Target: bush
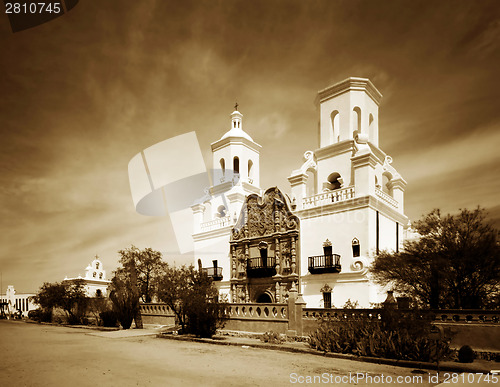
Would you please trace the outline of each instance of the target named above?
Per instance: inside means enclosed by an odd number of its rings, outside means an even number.
[[[67,318],[67,323],[70,325],[81,325],[81,318],[73,314],[69,314]]]
[[[458,361],[461,363],[471,363],[473,362],[475,358],[475,354],[473,350],[470,346],[466,345],[464,345],[459,349],[458,354]]]
[[[39,309],[41,308],[33,310],[32,310],[28,312],[28,318],[35,321],[42,322],[52,322],[52,311],[50,310]]]
[[[217,329],[223,329],[225,322],[224,311],[224,307],[222,304],[215,302],[209,302],[205,299],[201,298],[194,298],[190,303],[186,311],[187,319],[186,330],[190,333],[196,335],[197,337],[210,338],[216,333]]]
[[[100,317],[102,321],[104,327],[116,327],[118,324],[118,320],[117,315],[114,311],[110,310],[109,311],[105,311],[100,313]]]
[[[367,356],[388,358],[405,360],[430,361],[431,359],[433,341],[427,337],[427,324],[424,320],[417,324],[411,319],[407,321],[401,320],[399,324],[394,324],[394,319],[388,325],[395,325],[389,329],[378,321],[361,320],[339,321],[327,320],[321,321],[318,329],[310,336],[309,341],[310,346],[321,351],[354,354],[360,356]],[[448,342],[443,341],[438,344],[438,349],[440,357],[448,355],[450,351]]]
[[[286,340],[286,336],[275,332],[269,331],[271,332],[265,332],[260,338],[260,340],[266,343],[277,344],[281,344],[285,342]]]

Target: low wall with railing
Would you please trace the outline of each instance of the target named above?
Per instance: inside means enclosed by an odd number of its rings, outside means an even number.
[[[421,318],[430,320],[435,325],[439,325],[451,333],[451,342],[450,344],[452,348],[459,348],[464,345],[470,345],[474,350],[500,352],[500,310],[427,310],[395,309],[400,315],[419,313]],[[326,309],[304,308],[302,312],[303,322],[303,334],[307,335],[315,331],[318,327],[321,320],[327,320],[332,319],[340,322],[356,320],[361,320],[377,322],[382,320],[384,309]]]
[[[302,312],[303,328],[304,335],[307,335],[315,331],[319,325],[319,321],[333,319],[338,321],[361,320],[380,321],[382,310],[380,309],[333,309],[311,308],[304,308]]]
[[[143,324],[170,325],[175,325],[175,314],[167,304],[157,303],[145,303],[140,305]]]
[[[294,335],[308,335],[317,329],[320,321],[332,319],[339,322],[357,320],[371,321],[376,323],[382,320],[384,309],[339,309],[305,308],[302,300],[294,295],[288,299],[288,303],[227,303],[226,314],[227,319],[224,329],[259,333],[269,331]],[[436,325],[441,325],[450,329],[453,334],[451,345],[458,348],[466,343],[475,349],[494,351],[500,351],[500,321],[500,310],[422,310],[400,309],[394,308],[396,312],[402,315],[420,313],[421,317],[429,320]],[[172,310],[165,304],[150,303],[141,305],[141,312],[144,324],[175,325],[175,316]]]
[[[273,331],[279,333],[287,333],[289,328],[288,309],[288,304],[266,303],[253,304],[241,303],[230,303],[227,308],[227,320],[224,329],[252,332],[260,332]]]

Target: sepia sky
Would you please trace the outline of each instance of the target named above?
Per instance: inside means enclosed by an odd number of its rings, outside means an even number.
[[[211,162],[210,145],[228,130],[235,100],[244,116],[243,127],[261,146],[261,188],[277,185],[289,193],[286,177],[301,164],[304,151],[317,149],[317,115],[314,101],[317,91],[350,76],[368,77],[384,96],[380,108],[380,148],[393,157],[393,165],[408,182],[405,203],[407,215],[413,220],[436,207],[450,213],[462,208],[486,207],[493,219],[500,219],[500,92],[498,76],[500,65],[500,4],[496,1],[354,1],[310,0],[223,1],[111,0],[103,1],[82,1],[69,13],[46,24],[13,34],[5,14],[0,19],[0,133],[0,269],[4,291],[10,283],[20,292],[36,291],[44,281],[57,281],[80,274],[97,253],[109,273],[117,267],[118,250],[133,245],[161,250],[170,261],[180,262],[169,219],[146,217],[134,212],[127,172],[128,161],[138,152],[167,138],[195,130],[208,168]]]

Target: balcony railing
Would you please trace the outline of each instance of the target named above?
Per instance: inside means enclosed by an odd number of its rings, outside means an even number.
[[[263,258],[259,257],[257,258],[250,258],[247,262],[247,276],[255,278],[272,276],[276,274],[276,261],[275,257],[271,257]]]
[[[306,209],[329,204],[346,200],[354,198],[355,194],[355,191],[354,187],[346,187],[348,188],[339,189],[331,191],[321,193],[313,196],[307,197],[303,199],[303,208]]]
[[[226,217],[219,218],[209,221],[202,223],[201,224],[201,231],[204,232],[213,230],[228,226],[232,224],[232,221],[230,216],[224,216]]]
[[[211,277],[214,281],[218,281],[222,280],[223,276],[222,272],[223,268],[221,267],[208,267],[202,269],[204,273],[206,273],[208,277]]]
[[[333,255],[328,255],[312,256],[308,258],[308,269],[311,274],[332,273],[337,273],[341,271],[340,259],[340,255],[336,254],[331,254]]]
[[[398,202],[389,195],[381,190],[377,188],[376,187],[375,192],[376,196],[383,201],[388,204],[395,208],[398,208]]]

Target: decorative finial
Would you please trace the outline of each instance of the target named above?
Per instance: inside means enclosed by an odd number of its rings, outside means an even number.
[[[238,110],[238,106],[239,106],[237,102],[236,102],[234,107],[236,111]]]

